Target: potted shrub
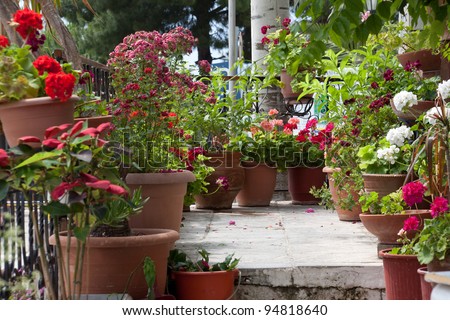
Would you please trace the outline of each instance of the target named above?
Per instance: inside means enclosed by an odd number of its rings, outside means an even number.
[[[416,252],[413,248],[417,240],[418,232],[421,222],[417,217],[411,216],[405,220],[402,228],[398,233],[399,238],[398,241],[401,246],[391,249],[380,250],[379,255],[383,260],[383,267],[386,290],[386,299],[391,300],[425,300],[429,297],[431,290],[431,285],[421,279],[418,270],[423,267],[418,261]],[[411,236],[412,232],[416,236]]]
[[[32,210],[31,219],[35,229],[43,277],[51,299],[78,299],[80,294],[97,293],[120,293],[125,291],[137,298],[144,298],[148,291],[142,269],[143,258],[148,255],[155,259],[157,284],[156,291],[157,295],[164,294],[166,261],[170,248],[178,237],[176,231],[142,229],[130,231],[126,224],[129,216],[140,211],[143,204],[140,194],[135,192],[131,198],[114,163],[114,155],[104,147],[105,143],[99,136],[101,132],[109,127],[108,123],[95,128],[87,128],[86,123],[81,121],[72,126],[68,124],[48,128],[45,133],[41,149],[34,149],[27,145],[28,142],[40,142],[40,138],[28,136],[21,139],[21,144],[7,152],[0,149],[2,167],[1,194],[5,196],[9,188],[20,191],[27,197],[32,191],[44,198],[43,211],[51,216],[54,227],[54,234],[49,241],[55,246],[55,254],[58,270],[58,297],[54,293],[47,258],[53,255],[45,250],[43,235],[37,231],[39,227],[36,210]],[[97,237],[105,235],[105,231],[99,232],[98,227],[106,224],[122,232],[124,237]],[[119,253],[119,257],[109,257],[106,253]],[[118,285],[112,282],[115,276],[119,281]],[[102,270],[102,275],[97,275],[99,266]],[[156,245],[162,245],[162,249],[156,250]],[[99,285],[96,280],[106,281]],[[121,259],[125,253],[128,259]],[[94,228],[98,231],[91,235]],[[151,238],[158,238],[156,243]],[[111,269],[114,276],[108,273]],[[95,259],[100,254],[99,260]]]
[[[35,58],[35,53],[44,43],[46,37],[39,31],[43,29],[42,15],[27,8],[16,12],[12,18],[17,32],[24,41],[24,45],[20,47],[14,44],[10,44],[6,36],[0,35],[0,90],[0,120],[3,126],[3,131],[9,146],[16,146],[20,137],[29,135],[42,137],[42,133],[50,126],[73,122],[73,109],[78,97],[72,95],[79,73],[73,70],[70,63],[61,64],[51,57],[42,55]]]
[[[117,95],[111,106],[115,126],[111,138],[127,148],[121,153],[122,159],[121,165],[126,173],[126,182],[131,189],[142,188],[142,196],[151,198],[144,207],[143,214],[130,219],[131,227],[141,227],[166,228],[178,231],[181,224],[184,198],[187,188],[187,183],[195,180],[194,174],[186,169],[186,163],[179,156],[188,146],[184,138],[184,129],[180,113],[184,105],[193,102],[186,97],[193,91],[200,90],[200,87],[196,86],[187,68],[181,63],[182,55],[191,52],[195,40],[190,31],[180,26],[166,33],[139,31],[126,37],[111,53],[107,64],[111,69],[112,85]]]
[[[362,206],[363,213],[360,216],[361,221],[368,231],[377,236],[379,243],[379,248],[396,246],[398,237],[397,234],[402,227],[405,220],[412,216],[418,217],[420,224],[416,230],[423,228],[423,220],[431,217],[430,211],[426,209],[417,209],[417,205],[423,202],[425,193],[427,189],[420,181],[414,181],[406,184],[399,190],[382,197],[376,192],[362,194],[359,200]]]
[[[396,128],[390,129],[385,137],[371,144],[360,147],[357,154],[359,161],[359,167],[362,172],[364,187],[365,192],[369,193],[373,191],[378,193],[380,198],[393,192],[401,188],[404,184],[411,161],[412,153],[413,148],[408,141],[412,141],[414,131],[408,127],[403,125]]]
[[[303,129],[299,130],[298,135],[290,135],[289,140],[285,140],[281,147],[281,151],[285,156],[278,161],[281,168],[287,168],[288,174],[288,189],[292,199],[292,204],[317,204],[320,200],[310,193],[311,188],[320,188],[325,182],[326,175],[323,171],[324,165],[324,151],[331,143],[331,133],[333,129],[333,123],[329,123],[322,129],[318,130],[318,120],[314,118],[308,121]]]
[[[234,90],[242,95],[238,100],[228,89],[231,79],[223,76],[220,70],[212,70],[209,76],[200,77],[196,83],[200,90],[191,94],[189,99],[194,101],[195,109],[190,104],[185,107],[183,115],[183,127],[190,138],[187,142],[192,146],[201,146],[205,151],[206,160],[205,164],[213,168],[213,172],[205,178],[207,191],[194,196],[196,201],[196,207],[202,209],[230,209],[235,198],[243,186],[245,178],[244,169],[240,166],[241,160],[241,151],[240,142],[244,132],[249,130],[252,121],[251,116],[252,107],[257,98],[260,82],[250,69],[234,79]],[[229,183],[227,191],[223,188],[215,192],[217,188],[216,182],[219,177],[226,177]]]
[[[235,258],[233,254],[227,256],[222,262],[214,263],[210,262],[210,253],[203,249],[197,250],[200,256],[200,260],[192,260],[183,252],[177,249],[173,249],[170,253],[168,265],[175,289],[175,297],[180,300],[225,300],[231,298],[234,293],[234,283],[239,274],[239,270],[236,268],[240,260]]]
[[[283,21],[277,20],[278,27],[269,25],[261,27],[261,31],[264,36],[261,41],[266,48],[268,52],[264,59],[264,64],[266,68],[265,74],[265,85],[276,85],[281,87],[281,92],[285,100],[289,102],[294,102],[308,95],[302,92],[296,85],[307,77],[314,77],[317,75],[318,63],[309,50],[317,50],[317,48],[313,49],[309,48],[310,41],[305,33],[301,33],[301,28],[299,22],[293,22],[288,18],[284,18]],[[269,29],[276,29],[275,31],[268,33]]]

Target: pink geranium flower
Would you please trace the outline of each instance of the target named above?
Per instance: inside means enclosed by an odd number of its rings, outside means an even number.
[[[411,182],[403,186],[402,191],[402,196],[407,205],[411,207],[423,201],[423,197],[425,192],[427,188],[419,181],[415,181],[417,182]]]
[[[435,218],[439,216],[439,215],[448,211],[449,209],[448,205],[448,201],[446,198],[442,197],[436,197],[430,207],[432,217]]]

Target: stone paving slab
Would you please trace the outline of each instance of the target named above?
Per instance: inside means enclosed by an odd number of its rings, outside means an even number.
[[[384,287],[382,261],[377,256],[377,239],[368,232],[360,222],[349,222],[339,221],[336,213],[319,206],[305,206],[293,205],[288,201],[273,201],[270,207],[241,207],[234,205],[232,209],[215,212],[211,210],[199,210],[192,206],[190,212],[185,212],[183,224],[176,247],[183,249],[193,258],[197,257],[195,253],[198,248],[203,248],[210,252],[212,262],[222,260],[227,254],[234,253],[240,260],[239,266],[242,276],[239,299],[262,299],[283,297],[289,299],[382,299]],[[307,208],[312,208],[314,212],[307,212]]]

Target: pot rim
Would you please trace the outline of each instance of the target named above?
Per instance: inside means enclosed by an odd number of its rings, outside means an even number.
[[[184,171],[166,172],[142,173],[128,173],[125,179],[127,184],[170,184],[179,183],[192,182],[196,180],[195,176],[192,172],[187,170],[182,170]]]
[[[150,244],[157,245],[167,243],[173,243],[179,239],[179,233],[173,230],[167,229],[137,228],[131,230],[136,234],[126,237],[100,237],[88,236],[86,243],[91,248],[102,247],[107,248],[122,247],[149,246]],[[60,240],[62,245],[67,245],[67,236],[66,238],[67,231],[62,231],[60,234]],[[48,240],[51,245],[55,245],[55,236],[53,233]],[[71,243],[71,247],[74,247],[78,244],[74,237]],[[125,238],[127,241],[123,242]],[[153,242],[149,240],[154,240]]]
[[[72,95],[69,99],[65,101],[61,101],[58,99],[53,99],[47,96],[43,97],[39,97],[26,99],[23,99],[16,101],[1,103],[0,105],[0,109],[9,109],[18,107],[22,107],[24,104],[28,106],[40,105],[53,102],[56,103],[62,104],[69,103],[73,103],[78,101],[82,98],[76,95]]]

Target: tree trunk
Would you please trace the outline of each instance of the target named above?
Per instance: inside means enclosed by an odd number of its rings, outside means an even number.
[[[207,4],[200,1],[196,1],[193,7],[193,15],[196,17],[197,21],[195,25],[192,29],[194,37],[197,37],[198,41],[197,45],[198,51],[198,61],[202,60],[206,60],[212,63],[212,56],[210,47],[211,41],[211,28],[210,24],[211,18],[210,10],[212,5],[210,0]]]
[[[267,53],[261,43],[263,36],[261,32],[261,27],[265,25],[276,25],[276,17],[284,18],[289,17],[289,0],[251,0],[251,21],[252,61],[257,63],[260,66],[262,66],[262,60]]]
[[[6,35],[9,39],[11,43],[14,43],[20,46],[23,44],[23,41],[17,33],[14,28],[10,27],[8,23],[11,19],[14,13],[20,8],[14,0],[2,0],[0,3],[0,21],[6,33]]]
[[[79,53],[75,42],[72,36],[59,15],[53,0],[37,0],[41,5],[42,14],[44,15],[49,25],[54,31],[59,40],[58,43],[63,47],[65,55],[67,61],[72,63],[74,69],[82,69],[81,57]]]

